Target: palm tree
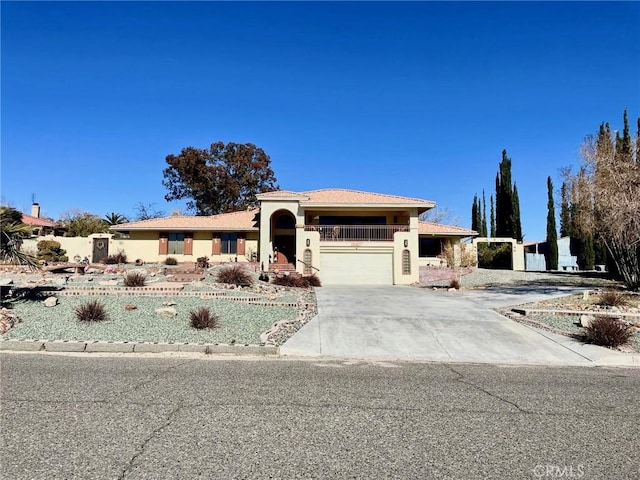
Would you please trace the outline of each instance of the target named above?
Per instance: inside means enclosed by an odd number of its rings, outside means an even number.
[[[9,207],[0,207],[0,261],[5,263],[26,265],[30,268],[34,269],[38,269],[38,263],[36,258],[21,251],[21,246],[23,239],[30,236],[31,232],[31,227],[22,223],[22,214],[18,211]]]
[[[127,217],[119,213],[112,212],[109,214],[105,215],[105,217],[104,221],[110,226],[117,225],[125,223],[129,222],[128,221]]]

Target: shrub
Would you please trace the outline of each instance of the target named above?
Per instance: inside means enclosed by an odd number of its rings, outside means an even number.
[[[619,321],[607,316],[597,316],[585,330],[585,340],[590,343],[608,347],[617,347],[628,343],[634,334],[633,330],[628,326]]]
[[[97,300],[92,300],[79,305],[75,309],[75,314],[77,319],[84,322],[95,322],[107,320],[107,315],[105,307],[102,303]]]
[[[165,260],[165,265],[167,265],[174,266],[178,264],[178,262],[176,258],[172,257],[167,257]]]
[[[250,274],[246,269],[239,265],[234,265],[229,267],[224,268],[219,271],[216,278],[217,282],[222,283],[239,285],[250,284],[254,282]]]
[[[454,289],[459,290],[461,286],[460,281],[459,279],[455,278],[450,281],[449,287]]]
[[[205,256],[203,257],[198,257],[197,260],[196,264],[197,268],[209,268],[209,258]]]
[[[189,314],[190,322],[192,327],[198,329],[212,329],[217,327],[219,319],[217,315],[211,313],[210,309],[205,307],[201,307],[196,310],[190,312]]]
[[[115,264],[126,263],[127,261],[127,257],[125,253],[122,250],[117,253],[113,255],[109,255],[101,261],[105,264]]]
[[[613,290],[606,290],[600,294],[599,298],[598,305],[605,306],[617,307],[624,306],[628,304],[628,302],[623,293]]]
[[[321,286],[319,278],[317,276],[313,275],[306,277],[296,274],[291,274],[287,275],[277,275],[272,282],[276,285],[291,287],[296,288],[307,288],[311,286]]]
[[[42,240],[37,243],[37,259],[41,261],[52,262],[68,262],[68,256],[66,256],[66,250],[62,249],[60,243],[56,241],[52,240]]]
[[[137,271],[128,272],[123,278],[124,280],[124,285],[127,287],[143,287],[146,283],[146,276],[144,273]]]

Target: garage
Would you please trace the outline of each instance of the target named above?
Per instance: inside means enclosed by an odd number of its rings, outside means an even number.
[[[382,252],[357,252],[320,252],[320,269],[319,276],[323,285],[393,285],[393,250]]]

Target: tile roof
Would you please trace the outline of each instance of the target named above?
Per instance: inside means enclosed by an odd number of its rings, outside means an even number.
[[[55,222],[45,219],[36,217],[22,213],[22,222],[27,225],[36,226],[53,227],[55,226]]]
[[[243,231],[256,231],[260,228],[257,218],[260,209],[253,209],[210,216],[171,216],[121,224],[110,227],[110,230],[122,231],[139,230],[189,230],[193,231],[198,230]]]
[[[282,191],[276,191],[260,194],[258,195],[258,199],[263,199],[289,197],[299,199],[301,205],[364,205],[368,204],[383,205],[400,205],[409,206],[413,205],[424,208],[430,208],[435,206],[435,202],[427,200],[394,195],[360,191],[348,189],[334,189],[321,189],[302,192]]]
[[[433,235],[456,236],[462,237],[473,236],[477,236],[478,232],[460,227],[429,222],[419,221],[419,234],[424,235]]]

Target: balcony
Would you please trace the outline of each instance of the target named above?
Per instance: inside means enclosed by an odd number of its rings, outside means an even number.
[[[393,241],[395,232],[409,232],[409,225],[305,225],[305,231],[315,231],[320,233],[320,242],[346,242],[361,241],[368,242],[372,241],[376,242],[381,241]]]

